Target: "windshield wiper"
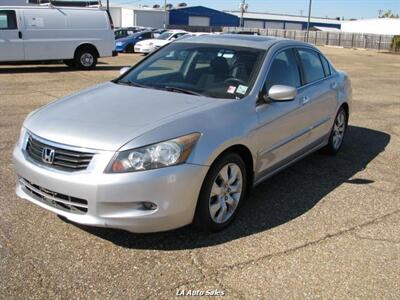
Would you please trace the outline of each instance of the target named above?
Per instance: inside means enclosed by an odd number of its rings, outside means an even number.
[[[190,90],[185,89],[177,87],[165,86],[163,89],[167,91],[174,92],[182,93],[191,95],[200,96],[204,96],[203,94]]]
[[[117,81],[113,81],[114,83],[119,84],[127,85],[135,87],[148,88],[153,88],[153,87],[141,84],[131,81],[123,81],[119,80]]]

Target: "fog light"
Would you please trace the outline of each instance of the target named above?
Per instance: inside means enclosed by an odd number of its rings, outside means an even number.
[[[143,202],[143,206],[144,210],[155,210],[157,209],[157,205],[153,203],[149,202]]]

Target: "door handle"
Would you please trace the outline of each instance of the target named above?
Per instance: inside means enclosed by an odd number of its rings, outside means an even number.
[[[23,36],[21,31],[18,31],[18,36],[21,40]]]
[[[301,102],[304,106],[306,104],[310,101],[310,97],[308,96],[303,96]]]
[[[337,82],[333,82],[331,85],[332,90],[333,89],[336,89],[338,86]]]

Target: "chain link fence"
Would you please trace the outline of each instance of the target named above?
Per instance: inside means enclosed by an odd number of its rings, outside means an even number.
[[[353,48],[372,49],[380,51],[395,51],[392,47],[393,35],[387,35],[367,34],[357,33],[333,32],[321,31],[309,31],[309,43],[319,46],[328,45],[349,48]],[[262,29],[252,28],[230,27],[224,27],[222,32],[242,31],[253,32],[265,36],[270,36],[279,37],[302,41],[307,41],[307,31],[275,29]]]

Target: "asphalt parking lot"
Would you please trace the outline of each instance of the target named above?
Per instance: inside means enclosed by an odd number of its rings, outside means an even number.
[[[43,298],[173,298],[179,290],[222,291],[226,298],[267,298],[271,299],[294,298],[351,298],[400,299],[400,56],[369,51],[329,48],[321,48],[338,68],[348,72],[353,82],[353,112],[347,137],[341,153],[336,158],[317,153],[310,156],[257,187],[243,207],[235,223],[226,231],[212,235],[196,232],[190,227],[164,233],[140,235],[115,230],[90,228],[67,223],[51,213],[16,197],[14,193],[15,179],[11,157],[12,148],[18,137],[21,124],[29,112],[57,98],[116,77],[119,69],[141,59],[139,55],[127,54],[114,58],[101,59],[96,72],[71,71],[63,65],[38,65],[0,66],[0,299]]]

